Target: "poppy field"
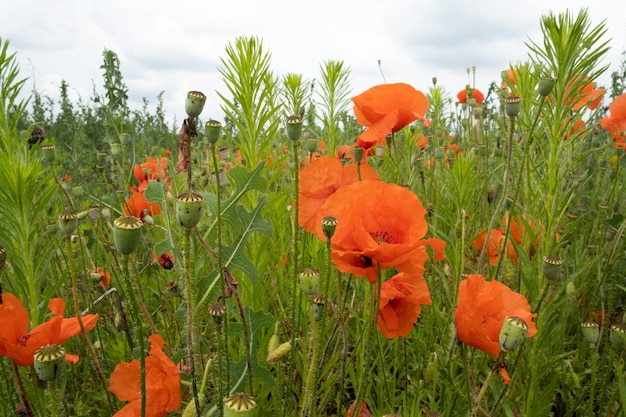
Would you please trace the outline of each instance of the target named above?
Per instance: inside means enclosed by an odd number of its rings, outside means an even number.
[[[219,69],[226,90],[218,91],[225,120],[203,119],[206,94],[193,90],[180,100],[186,119],[168,127],[161,97],[155,110],[130,110],[120,62],[114,51],[103,51],[104,90],[87,101],[71,102],[64,81],[58,103],[34,90],[23,100],[25,81],[6,40],[0,40],[0,416],[351,416],[626,416],[625,350],[626,346],[626,181],[626,62],[607,64],[602,60],[611,46],[603,23],[595,24],[584,11],[545,15],[539,23],[543,38],[527,42],[528,61],[502,64],[502,76],[486,86],[475,85],[476,67],[467,68],[467,86],[441,86],[436,78],[379,84],[364,91],[352,92],[350,67],[338,60],[320,63],[320,77],[313,82],[297,74],[275,74],[260,37],[241,37],[226,45]],[[597,85],[598,78],[610,72],[611,85]]]

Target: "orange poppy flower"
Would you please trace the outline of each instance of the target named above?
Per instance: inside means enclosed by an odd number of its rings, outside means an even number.
[[[149,182],[153,180],[170,181],[169,177],[164,174],[167,167],[167,157],[162,157],[158,161],[151,157],[147,162],[134,166],[133,173],[135,177],[139,182],[139,186],[136,186],[136,190],[141,191],[145,191]]]
[[[599,120],[600,125],[605,129],[616,139],[620,138],[625,130],[626,132],[626,92],[614,99],[612,103],[609,106],[610,116],[603,118]]]
[[[585,133],[587,129],[586,123],[581,119],[577,121],[576,122],[569,132],[565,134],[563,140],[567,140],[571,138],[579,138],[585,135]]]
[[[419,150],[423,150],[429,145],[429,141],[427,137],[422,135],[417,141],[416,144]]]
[[[100,275],[101,277],[100,281],[98,283],[105,291],[109,288],[111,280],[110,273],[106,272],[101,268],[97,268],[92,270],[91,269],[90,273]]]
[[[174,260],[172,256],[169,252],[167,252],[161,255],[162,256],[157,257],[155,253],[153,253],[153,258],[157,260],[160,266],[164,269],[168,270],[173,268],[174,264]]]
[[[520,294],[512,290],[504,284],[496,281],[486,281],[481,274],[471,275],[460,282],[459,289],[459,299],[455,314],[456,329],[459,340],[465,344],[472,346],[487,353],[495,358],[499,356],[501,349],[499,341],[500,331],[506,317],[513,316],[522,318],[529,327],[527,338],[535,335],[537,331],[535,323],[531,320],[537,315],[531,313],[531,308],[526,298]]]
[[[351,99],[354,103],[354,111],[358,123],[368,128],[357,139],[364,148],[368,148],[376,144],[384,144],[386,135],[398,131],[407,125],[419,119],[430,127],[430,123],[424,116],[429,107],[428,99],[423,93],[404,83],[377,85]]]
[[[420,314],[422,305],[431,305],[432,303],[428,287],[423,275],[411,275],[400,273],[381,284],[381,292],[379,308],[378,327],[384,337],[390,338],[403,337],[408,335],[411,331]]]
[[[482,251],[486,244],[487,245],[486,252],[489,259],[490,265],[494,266],[498,264],[498,259],[504,248],[505,233],[500,227],[492,230],[489,234],[484,230],[479,231],[479,235],[472,243],[476,250]],[[517,258],[513,244],[511,240],[508,241],[508,253],[513,262],[517,263]]]
[[[177,367],[165,354],[162,350],[165,341],[159,334],[153,334],[148,338],[151,344],[150,355],[145,358],[146,378],[146,417],[162,417],[172,411],[181,408],[180,387],[180,375]],[[136,417],[141,415],[141,387],[140,362],[136,359],[132,361],[118,364],[111,375],[110,380],[109,390],[115,394],[120,401],[128,401],[128,403],[112,417]]]
[[[579,80],[579,77],[574,77],[565,88],[564,95],[565,99],[564,101],[567,105],[571,105],[573,111],[579,110],[586,106],[591,110],[596,109],[604,96],[605,90],[601,88],[600,89],[596,89],[593,81],[590,81],[589,77],[585,76],[582,84]]]
[[[337,154],[337,158],[342,161],[344,160],[347,161],[352,161],[353,157],[353,146],[347,145],[343,145],[338,149]]]
[[[469,91],[471,91],[471,96],[472,96],[476,99],[476,103],[479,104],[483,103],[485,98],[483,93],[479,90],[474,88],[470,89],[466,88],[458,92],[457,94],[457,98],[459,101],[459,103],[467,103],[467,102]]]
[[[318,215],[320,209],[329,196],[342,186],[353,183],[359,180],[357,168],[355,164],[342,165],[340,161],[329,156],[320,156],[299,172],[299,223],[307,232],[314,233],[321,219]],[[363,160],[360,167],[361,180],[378,180],[378,174]]]
[[[323,203],[315,223],[316,233],[321,239],[325,239],[321,225],[321,219],[326,216],[333,216],[339,222],[331,241],[332,247],[332,258],[338,270],[367,278],[372,284],[378,281],[378,268],[395,268],[408,274],[420,275],[426,270],[424,266],[429,257],[426,246],[431,246],[435,251],[435,258],[439,260],[446,257],[442,254],[446,243],[436,238],[423,239],[429,229],[425,218],[426,210],[416,195],[404,187],[379,181],[365,180],[340,187]]]
[[[3,302],[0,306],[0,356],[11,357],[18,366],[32,366],[34,362],[33,354],[41,347],[50,344],[61,344],[68,339],[81,333],[80,326],[77,317],[67,318],[63,317],[66,302],[61,298],[54,298],[50,300],[48,307],[54,316],[47,321],[37,326],[28,333],[29,321],[28,312],[23,306],[20,300],[10,293],[4,293],[2,297]],[[98,314],[89,314],[81,318],[86,331],[93,329],[98,319]],[[74,363],[78,362],[78,356],[66,354],[66,360]]]
[[[124,208],[124,213],[128,216],[133,216],[143,220],[144,214],[144,210],[148,210],[149,214],[153,216],[160,214],[160,206],[156,203],[149,203],[146,198],[143,191],[134,191],[131,195],[126,201]]]
[[[361,406],[359,407],[358,414],[354,415],[355,410],[356,406],[356,401],[354,401],[350,406],[346,413],[346,417],[372,417],[372,415],[368,408],[366,403],[365,402],[361,402]]]
[[[503,89],[509,87],[515,86],[516,84],[515,80],[519,75],[517,71],[518,70],[513,70],[509,68],[501,72],[502,80],[501,88]]]

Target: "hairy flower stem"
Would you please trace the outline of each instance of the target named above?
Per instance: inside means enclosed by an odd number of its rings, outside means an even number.
[[[81,314],[81,310],[79,306],[77,277],[77,273],[71,240],[66,237],[66,247],[72,281],[72,295],[74,307],[74,311],[81,331],[80,334],[83,343],[89,354],[100,383],[106,395],[109,408],[112,413],[114,412],[111,396],[98,359],[92,344],[87,336]]]
[[[48,383],[48,388],[50,396],[50,403],[48,404],[48,408],[50,411],[50,417],[57,417],[58,415],[58,407],[57,386],[57,382],[56,381]]]
[[[12,370],[14,375],[14,379],[18,388],[23,405],[26,413],[28,417],[34,417],[34,415],[24,388],[19,371],[18,366],[13,359],[11,360]]]
[[[136,299],[137,305],[142,315],[146,321],[152,333],[158,333],[158,330],[146,306],[142,288],[139,280],[139,276],[133,272],[132,277],[128,276],[133,286],[137,297]]]
[[[198,394],[196,376],[196,365],[201,363],[199,332],[199,327],[194,316],[194,310],[195,288],[192,283],[191,264],[191,245],[190,241],[191,229],[184,228],[184,272],[185,294],[187,307],[186,322],[187,344],[187,356],[191,373],[192,391],[193,398],[196,410],[196,415],[200,417],[200,404]]]
[[[494,369],[492,368],[486,378],[477,396],[471,411],[471,417],[475,417],[477,415],[478,411],[481,407],[481,403],[487,391],[494,373]]]
[[[140,356],[140,376],[141,398],[141,417],[146,417],[146,374],[145,357],[146,353],[142,322],[141,322],[134,291],[133,286],[131,282],[129,264],[131,260],[129,255],[122,255],[123,275],[123,281],[126,282],[128,292],[131,303],[130,302],[133,314],[136,320],[137,336],[139,340]]]
[[[310,320],[311,328],[309,336],[309,341],[308,352],[309,366],[305,381],[303,400],[300,416],[303,417],[307,417],[315,414],[313,411],[313,404],[315,396],[316,365],[317,361],[318,347],[318,341],[320,338],[317,333],[318,327],[318,322],[315,320],[312,303],[310,306]]]

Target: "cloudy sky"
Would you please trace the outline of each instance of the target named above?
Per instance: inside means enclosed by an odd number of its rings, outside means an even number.
[[[587,7],[594,26],[605,20],[612,49],[605,62],[617,71],[626,43],[626,5],[617,0],[533,0],[504,2],[500,0],[318,0],[314,1],[282,0],[165,1],[123,0],[92,1],[78,0],[12,0],[0,16],[0,37],[10,40],[10,49],[16,53],[22,76],[30,78],[26,88],[29,92],[35,83],[37,90],[53,98],[57,97],[61,80],[67,80],[73,97],[89,101],[94,86],[103,95],[102,54],[105,48],[118,53],[125,83],[129,90],[129,106],[134,109],[141,108],[143,97],[155,105],[159,92],[164,91],[164,104],[168,119],[180,122],[184,117],[184,99],[188,90],[200,90],[209,97],[202,118],[224,118],[216,91],[229,95],[217,71],[226,46],[240,36],[259,36],[272,58],[271,67],[276,74],[299,73],[309,80],[319,78],[321,64],[330,60],[342,60],[351,68],[351,84],[354,95],[384,81],[378,66],[379,59],[387,82],[406,82],[423,91],[429,88],[433,76],[450,92],[456,94],[467,82],[466,68],[476,66],[476,87],[486,92],[491,81],[499,80],[500,72],[510,64],[527,60],[526,42],[540,39],[540,17],[550,12],[561,13],[569,7],[576,15],[582,7]],[[608,84],[608,75],[599,82]]]

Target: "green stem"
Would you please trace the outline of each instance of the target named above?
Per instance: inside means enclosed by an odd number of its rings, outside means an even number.
[[[32,409],[22,382],[18,367],[14,360],[11,360],[13,375],[14,373],[14,378],[20,394],[25,411],[28,417],[34,417]]]
[[[309,363],[309,367],[307,372],[303,398],[303,402],[300,415],[303,417],[307,417],[312,415],[313,402],[315,389],[314,390],[318,348],[318,340],[319,338],[317,333],[318,325],[312,310],[313,306],[311,303],[310,310],[310,317],[311,329],[309,337],[308,355]]]
[[[50,411],[50,417],[57,417],[58,415],[58,406],[57,387],[57,383],[56,381],[48,384],[48,386],[50,397],[49,409]]]
[[[185,292],[187,308],[186,321],[187,345],[187,356],[190,368],[193,398],[196,410],[196,415],[200,417],[200,404],[198,394],[196,376],[196,363],[201,361],[200,355],[198,331],[198,327],[194,317],[194,302],[195,294],[194,287],[192,283],[191,264],[191,247],[190,240],[191,229],[184,228],[184,272]]]

